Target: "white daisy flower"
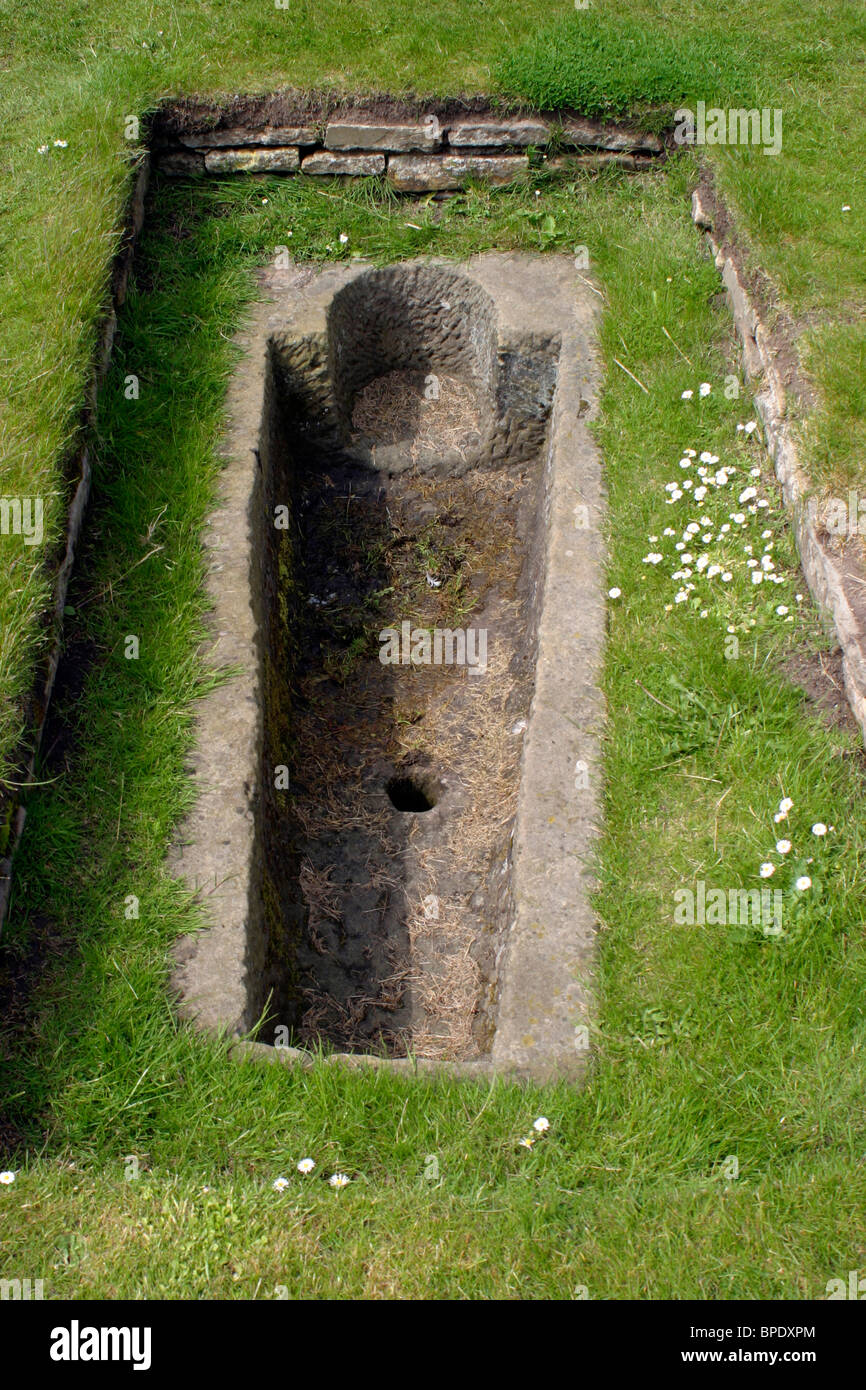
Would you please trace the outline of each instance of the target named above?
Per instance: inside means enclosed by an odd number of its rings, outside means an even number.
[[[608,596],[612,599],[618,599],[621,595],[621,588],[616,587],[609,589]]]
[[[824,837],[827,833],[827,827],[823,822],[818,822],[812,825],[812,834],[818,837]]]
[[[283,1192],[289,1185],[288,1181],[285,1177],[281,1176],[274,1181],[273,1186],[274,1191]]]
[[[772,876],[775,871],[775,866],[769,862],[765,862],[761,864],[759,871],[761,878],[767,878]]]
[[[333,1174],[329,1179],[329,1185],[333,1188],[339,1190],[343,1188],[349,1184],[351,1180],[348,1175],[339,1172]]]
[[[786,616],[788,613],[788,607],[785,605],[778,605],[775,610],[777,615],[782,616]]]
[[[690,388],[681,392],[681,399],[686,400],[690,400],[693,396],[693,392]]]
[[[297,1163],[297,1170],[301,1173],[306,1175],[313,1171],[316,1165],[314,1160],[310,1158],[304,1158]]]
[[[806,891],[812,884],[812,880],[808,875],[804,875],[796,879],[795,886],[798,891]]]
[[[0,1184],[5,1185],[10,1185],[16,1181],[16,1174],[12,1171],[6,1170],[1,1172],[0,1173]]]
[[[707,397],[711,392],[712,388],[710,383],[705,382],[700,384],[699,391],[700,397]]]
[[[536,1119],[533,1124],[533,1129],[539,1133],[545,1133],[550,1127],[550,1123],[548,1119],[542,1116]]]
[[[786,855],[791,851],[792,845],[791,840],[783,839],[776,842],[776,851],[781,855]]]

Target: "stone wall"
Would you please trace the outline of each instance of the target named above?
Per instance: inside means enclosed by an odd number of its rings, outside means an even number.
[[[396,191],[446,193],[460,188],[468,178],[482,178],[493,184],[505,184],[531,169],[550,168],[560,172],[612,163],[631,170],[650,168],[664,157],[665,143],[659,136],[619,125],[607,125],[570,114],[504,116],[491,111],[449,116],[445,107],[411,115],[381,116],[372,111],[279,124],[269,122],[266,108],[246,112],[242,122],[229,110],[208,112],[209,127],[196,129],[201,120],[191,113],[187,127],[182,119],[156,124],[154,151],[161,172],[175,177],[235,173],[304,173],[311,176],[384,177]]]

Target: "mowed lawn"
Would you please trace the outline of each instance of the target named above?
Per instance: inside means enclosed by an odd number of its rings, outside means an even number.
[[[822,1297],[828,1281],[864,1265],[863,995],[866,975],[861,876],[863,760],[856,731],[823,718],[792,681],[805,658],[818,686],[826,643],[803,586],[780,500],[760,447],[747,394],[724,396],[739,359],[717,276],[687,215],[698,163],[685,153],[664,174],[533,181],[501,192],[472,189],[440,208],[398,201],[381,188],[324,189],[304,179],[157,186],[99,417],[95,495],[66,623],[82,678],[59,692],[64,718],[32,798],[0,970],[14,1009],[4,1022],[0,1166],[17,1174],[0,1192],[3,1277],[42,1277],[57,1297],[397,1297],[427,1298]],[[586,1088],[485,1085],[241,1064],[175,1021],[166,987],[169,945],[200,912],[162,867],[173,830],[191,794],[183,772],[194,698],[210,681],[196,654],[204,620],[199,530],[214,493],[223,394],[254,271],[291,232],[297,257],[455,255],[498,246],[561,253],[586,244],[604,304],[600,338],[608,375],[598,430],[608,472],[611,609],[607,663],[606,828],[600,855],[599,1018]],[[628,113],[701,98],[783,108],[784,151],[707,149],[748,254],[771,278],[819,395],[799,428],[816,485],[856,486],[863,442],[863,168],[853,157],[863,130],[864,15],[859,4],[683,6],[675,14],[645,2],[606,5],[604,19],[546,4],[295,6],[289,11],[235,4],[71,6],[59,18],[27,3],[3,15],[1,272],[4,493],[55,497],[50,525],[59,526],[61,461],[75,425],[132,161],[123,122],[167,93],[263,90],[282,84],[444,94],[504,89],[531,102]],[[14,748],[47,589],[30,552],[18,549],[0,572],[0,754]],[[778,887],[785,897],[784,935],[679,923],[675,895],[700,881],[726,888]],[[717,580],[676,578],[698,546],[720,570]],[[130,370],[144,383],[132,410],[121,387]],[[140,635],[141,661],[122,660],[126,633]],[[123,915],[128,893],[141,900],[137,922]],[[324,1181],[338,1171],[352,1179],[341,1191]],[[525,1148],[540,1115],[551,1127]]]

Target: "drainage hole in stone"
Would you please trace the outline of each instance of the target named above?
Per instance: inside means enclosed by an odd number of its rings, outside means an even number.
[[[393,777],[386,785],[386,790],[391,803],[398,811],[419,813],[429,811],[436,805],[438,798],[438,789],[433,782],[425,778],[420,778],[409,775]]]

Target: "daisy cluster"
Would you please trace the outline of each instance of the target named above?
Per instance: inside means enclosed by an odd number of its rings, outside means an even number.
[[[760,466],[721,461],[714,453],[685,447],[672,477],[663,483],[664,505],[672,509],[671,523],[648,536],[650,548],[641,561],[646,567],[668,573],[673,585],[671,600],[664,605],[665,611],[695,610],[702,619],[708,618],[713,603],[734,617],[737,587],[749,581],[755,594],[773,594],[765,609],[786,623],[795,622],[790,602],[777,601],[791,596],[777,591],[780,586],[789,586],[790,578],[779,572],[773,553],[776,539],[770,526],[773,504],[764,494]],[[755,420],[737,426],[738,431],[749,437],[758,426]],[[743,628],[755,627],[758,620],[749,612],[740,623]],[[609,589],[610,598],[620,598],[621,588]],[[803,595],[797,593],[794,603],[803,603]]]
[[[351,1178],[347,1174],[340,1172],[334,1172],[328,1179],[328,1185],[336,1190],[340,1190],[351,1182]],[[298,1173],[305,1177],[313,1173],[316,1168],[315,1160],[306,1156],[295,1165]],[[284,1176],[277,1176],[272,1185],[274,1190],[281,1193],[285,1191],[290,1185],[289,1179]]]
[[[812,874],[806,871],[814,864],[814,855],[807,855],[804,849],[798,853],[792,840],[784,836],[775,841],[774,852],[776,858],[766,858],[757,871],[762,879],[772,878],[780,868],[788,867],[791,885],[797,894],[807,893],[813,886]],[[834,826],[818,821],[811,825],[812,847],[821,844],[829,834],[834,833]],[[787,822],[795,802],[789,797],[783,797],[774,816],[775,825],[780,826]]]
[[[518,1141],[518,1146],[528,1149],[532,1149],[539,1137],[543,1136],[550,1128],[550,1122],[546,1117],[542,1116],[536,1119],[533,1123],[533,1133],[523,1137]]]

